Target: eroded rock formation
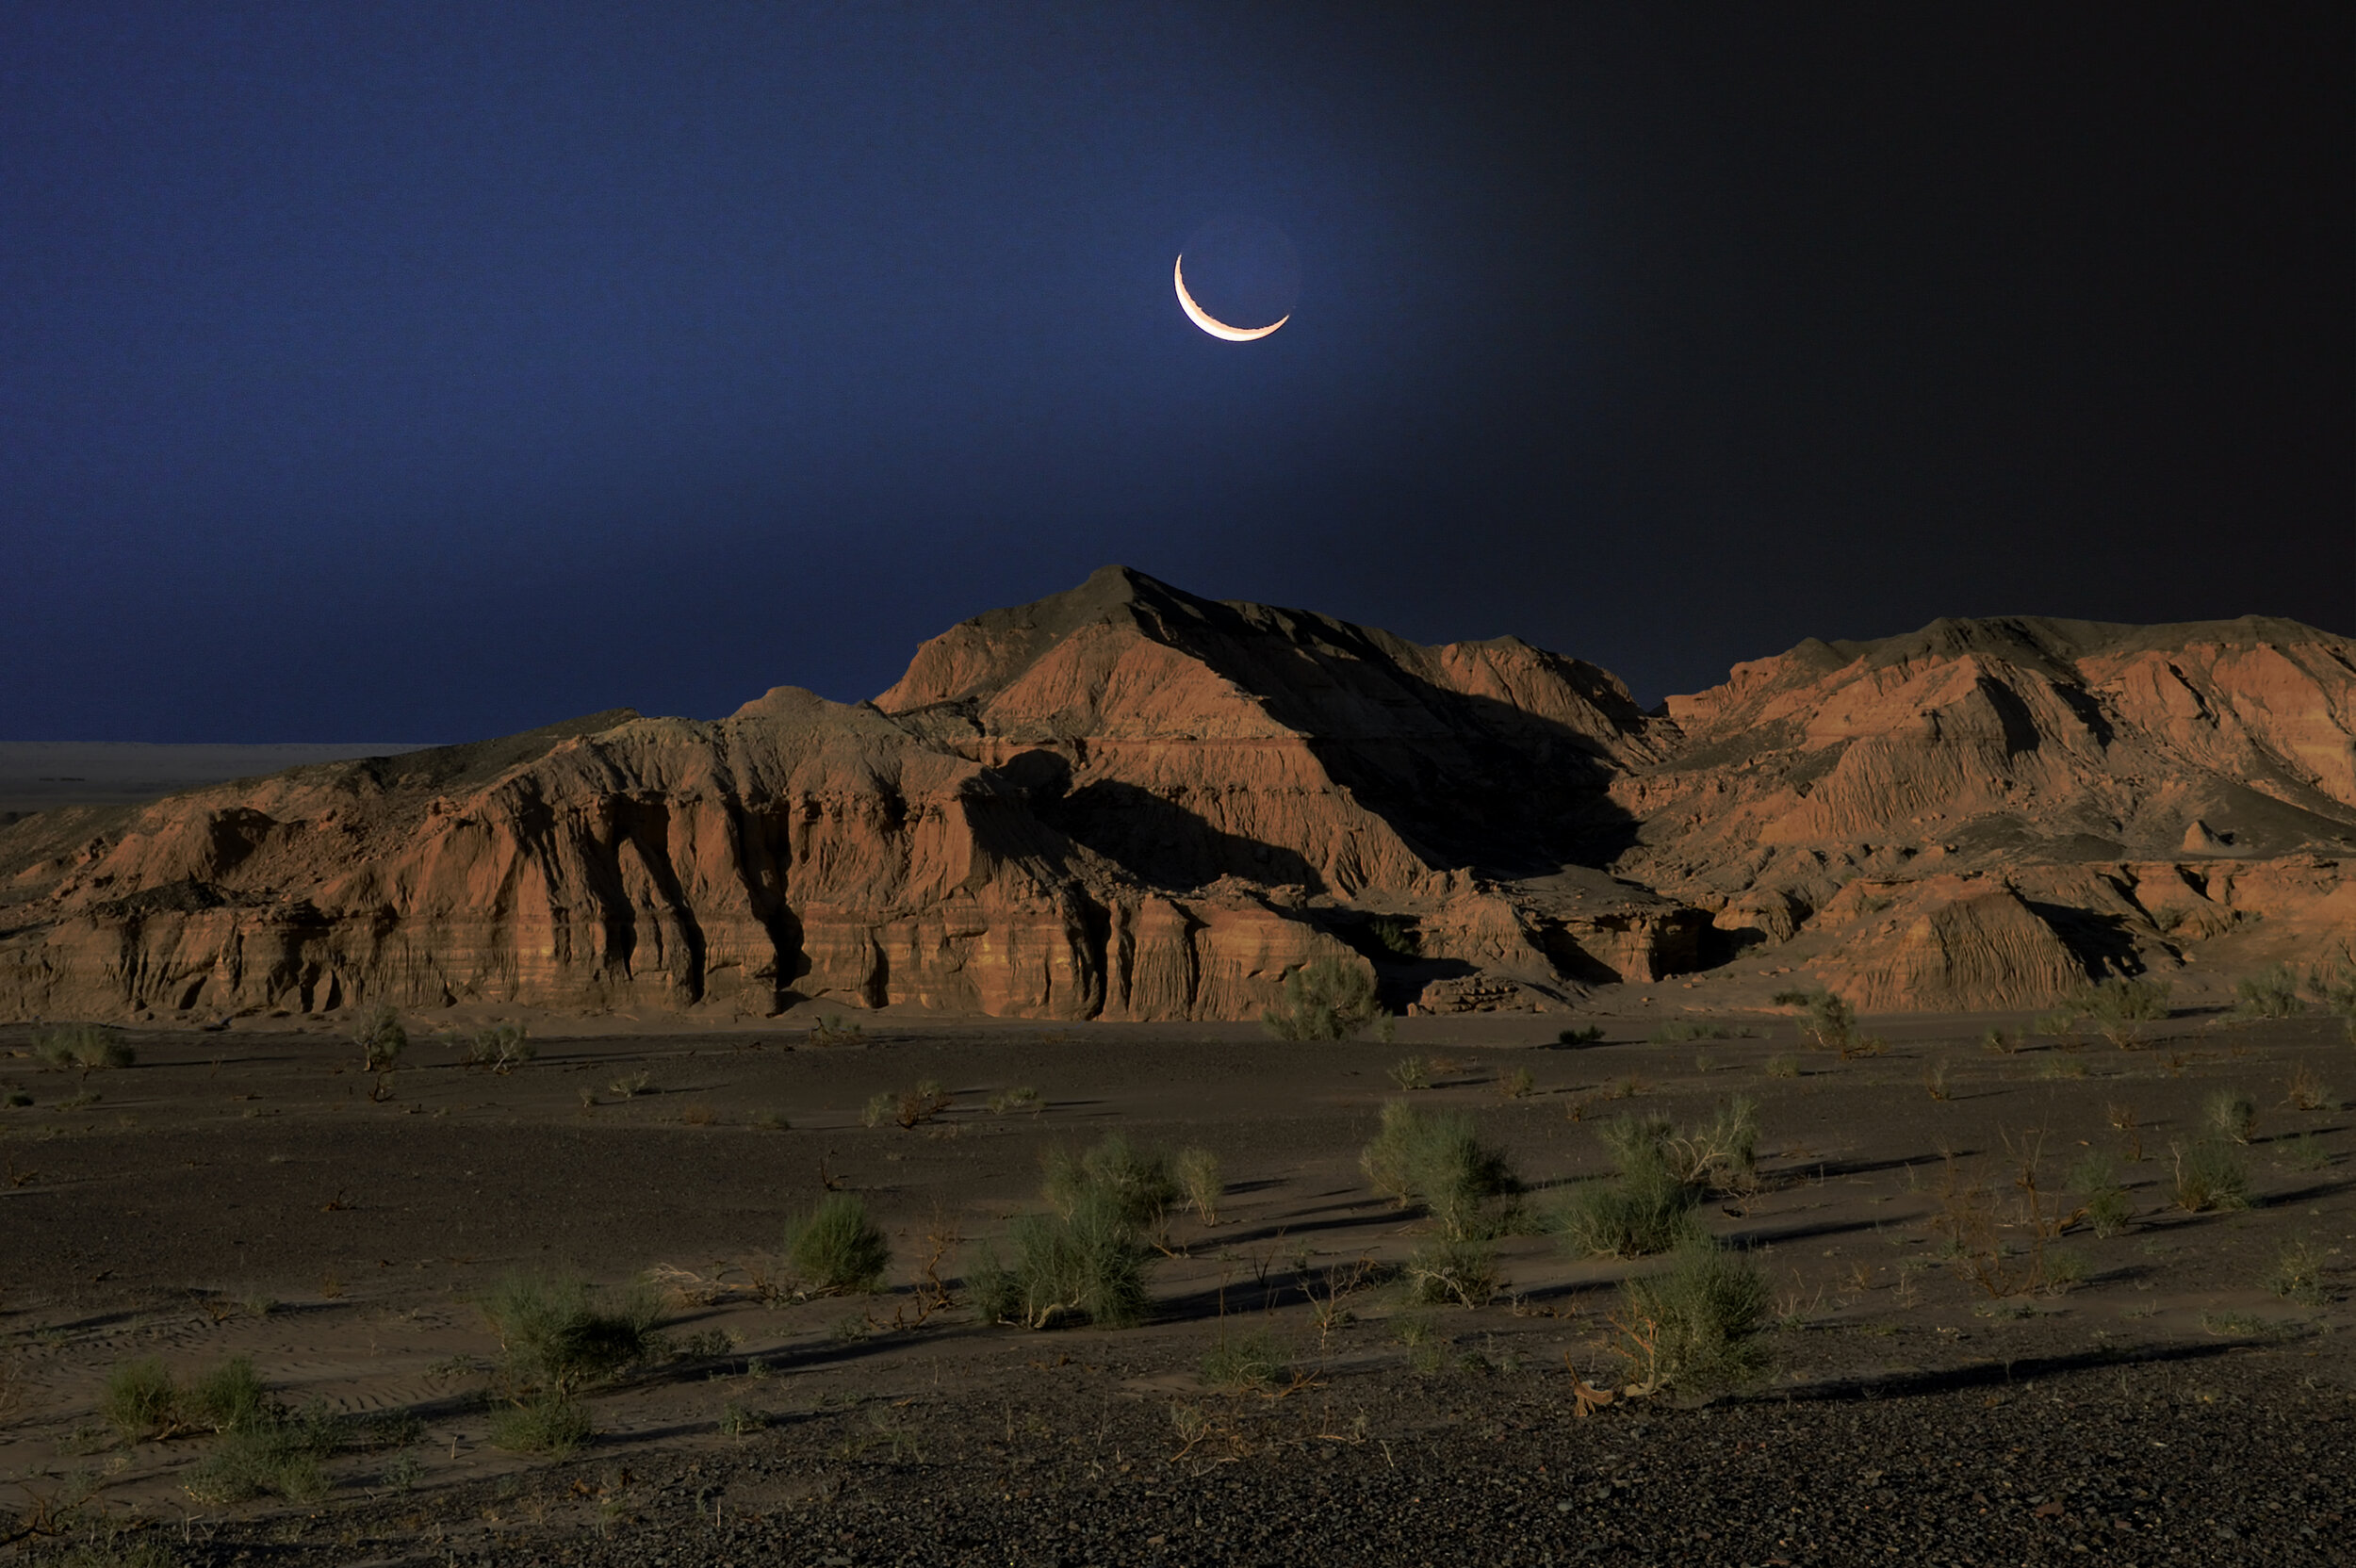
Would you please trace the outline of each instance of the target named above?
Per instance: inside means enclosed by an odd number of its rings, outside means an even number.
[[[1207,601],[1115,567],[1068,594],[973,619],[928,642],[890,692],[854,707],[782,687],[712,724],[613,712],[483,744],[301,769],[128,808],[48,812],[0,829],[0,1015],[28,1017],[329,1012],[363,1002],[770,1014],[797,998],[1065,1019],[1230,1019],[1255,1016],[1290,971],[1320,956],[1373,968],[1392,1003],[1435,1010],[1570,1005],[1593,985],[1659,979],[1775,946],[1869,1009],[2033,1005],[2108,971],[2155,967],[2255,916],[2324,947],[2356,928],[2356,647],[2347,639],[2266,619],[2138,629],[2045,620],[1947,622],[1876,644],[1808,644],[1647,714],[1607,672],[1509,639],[1429,647],[1304,612]]]

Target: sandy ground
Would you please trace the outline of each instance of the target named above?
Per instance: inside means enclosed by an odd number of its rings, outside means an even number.
[[[0,1506],[25,1553],[113,1527],[198,1562],[268,1545],[279,1560],[419,1561],[518,1551],[634,1561],[695,1521],[701,1560],[958,1561],[1001,1556],[1012,1516],[958,1548],[947,1528],[760,1537],[815,1508],[942,1507],[963,1486],[977,1519],[1011,1506],[1026,1455],[1066,1497],[1180,1521],[1156,1545],[1018,1543],[1007,1560],[1326,1561],[1307,1546],[1208,1531],[1181,1552],[1189,1490],[1413,1469],[1435,1494],[1502,1463],[1579,1465],[1562,1447],[1757,1421],[1759,1444],[1806,1419],[1935,1423],[1970,1455],[2016,1451],[2036,1406],[2004,1401],[2041,1378],[2140,1408],[2265,1404],[2252,1422],[2315,1422],[2327,1461],[2280,1454],[2294,1474],[2348,1474],[2352,1122],[2331,1091],[2356,1091],[2356,1054],[2333,1020],[2229,1025],[2214,1015],[2179,1016],[2144,1050],[2035,1039],[2015,1054],[1982,1048],[1989,1018],[1892,1021],[1889,1054],[1848,1061],[1801,1048],[1788,1019],[1717,1017],[1726,1038],[1664,1040],[1657,1016],[1603,1019],[1605,1044],[1558,1047],[1559,1017],[1402,1021],[1395,1041],[1281,1045],[1250,1026],[1031,1024],[865,1017],[857,1035],[827,1032],[808,1010],[712,1034],[537,1033],[538,1058],[505,1077],[465,1069],[455,1040],[419,1033],[388,1079],[365,1074],[339,1033],[298,1020],[242,1021],[221,1033],[131,1032],[137,1065],[81,1076],[40,1070],[25,1028],[1,1032],[0,1122]],[[1422,1241],[1426,1222],[1378,1199],[1356,1168],[1399,1061],[1427,1064],[1417,1103],[1470,1109],[1545,1203],[1561,1185],[1608,1169],[1597,1124],[1625,1110],[1695,1119],[1736,1092],[1760,1102],[1761,1188],[1705,1208],[1711,1231],[1751,1250],[1777,1298],[1770,1370],[1728,1399],[1627,1401],[1579,1419],[1574,1375],[1609,1381],[1618,1282],[1648,1265],[1573,1258],[1534,1233],[1499,1245],[1509,1290],[1481,1309],[1415,1307],[1382,1275]],[[1041,1153],[1118,1132],[1139,1143],[1214,1149],[1229,1182],[1219,1221],[1174,1220],[1144,1328],[1026,1332],[919,1306],[927,1266],[954,1287],[974,1244],[1038,1201]],[[496,1345],[474,1301],[514,1270],[667,1282],[673,1355],[595,1395],[593,1445],[561,1463],[494,1447],[484,1396]],[[246,1355],[280,1397],[354,1417],[323,1500],[205,1506],[185,1486],[212,1439],[124,1443],[94,1414],[109,1369],[153,1353],[185,1373]],[[2138,1215],[2123,1234],[2099,1240],[2077,1223],[2054,1246],[2069,1285],[1996,1298],[1943,1256],[1951,1193],[1982,1183],[2007,1203],[2030,1149],[2045,1193],[2089,1150],[2118,1156]],[[864,1196],[894,1239],[893,1287],[875,1297],[794,1302],[774,1293],[780,1230],[829,1185]],[[2262,1107],[2246,1160],[2259,1202],[2240,1213],[2187,1215],[2168,1204],[2172,1145],[2199,1135],[2206,1099],[2242,1089]],[[2188,1521],[2178,1560],[2300,1560],[2331,1502],[2292,1505],[2232,1527]],[[1628,1527],[1628,1550],[1685,1560],[1892,1560],[1824,1527],[1736,1548]],[[1266,1329],[1301,1377],[1290,1397],[1237,1397],[1204,1384],[1201,1358],[1225,1336]],[[1972,1529],[2050,1523],[2048,1488],[1996,1502],[1974,1471],[1975,1503],[1934,1489],[1958,1561],[2024,1560]],[[1546,1503],[1527,1560],[1579,1557],[1599,1503],[1581,1489]],[[866,1101],[930,1077],[952,1091],[950,1109],[918,1128],[861,1125]],[[2285,1300],[2268,1287],[2285,1248],[2323,1260],[2322,1297]],[[1516,1560],[1444,1550],[1482,1511],[1398,1544],[1399,1560]],[[1453,1459],[1432,1431],[1497,1431]],[[1038,1108],[991,1109],[993,1097],[1033,1088]],[[2274,1557],[2233,1558],[2244,1545],[2272,1528]],[[1379,1507],[1353,1530],[1406,1528]],[[1690,1509],[1666,1508],[1660,1529],[1691,1529]]]

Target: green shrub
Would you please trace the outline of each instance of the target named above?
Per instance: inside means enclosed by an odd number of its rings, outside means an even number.
[[[43,1064],[57,1070],[77,1070],[85,1076],[93,1070],[126,1068],[136,1063],[136,1054],[114,1031],[93,1023],[68,1024],[36,1037],[33,1054]]]
[[[2085,1217],[2098,1238],[2107,1239],[2123,1232],[2135,1217],[2135,1205],[2119,1178],[2117,1164],[2109,1154],[2099,1151],[2088,1152],[2071,1167],[2065,1179],[2068,1188],[2082,1197]]]
[[[1601,1043],[1606,1038],[1606,1031],[1599,1024],[1574,1028],[1565,1028],[1558,1033],[1557,1043],[1565,1046],[1571,1046]]]
[[[2350,1038],[2356,1041],[2356,968],[2345,969],[2317,965],[2308,972],[2305,984],[2309,994],[2328,1011],[2340,1017]]]
[[[1792,1005],[1804,1008],[1807,1016],[1800,1028],[1803,1036],[1817,1047],[1848,1054],[1857,1042],[1855,1009],[1845,999],[1824,988],[1790,989],[1776,993],[1773,999],[1777,1005]]]
[[[1647,1388],[1706,1388],[1732,1383],[1756,1371],[1765,1359],[1756,1337],[1767,1319],[1768,1291],[1761,1274],[1746,1260],[1704,1239],[1682,1246],[1672,1267],[1663,1273],[1628,1279],[1621,1287],[1623,1348],[1635,1383]]]
[[[1191,1147],[1180,1150],[1175,1162],[1176,1184],[1186,1202],[1205,1224],[1216,1225],[1225,1187],[1220,1161],[1217,1153],[1205,1148]]]
[[[2267,1020],[2291,1018],[2306,1012],[2306,1002],[2300,997],[2299,977],[2287,963],[2281,963],[2235,982],[2238,1002],[2233,1016],[2244,1020]]]
[[[1479,1142],[1472,1117],[1463,1112],[1421,1111],[1405,1100],[1385,1102],[1378,1134],[1361,1152],[1361,1168],[1377,1189],[1403,1206],[1421,1206],[1435,1219],[1445,1239],[1459,1241],[1498,1234],[1510,1218],[1510,1212],[1493,1207],[1494,1201],[1519,1194],[1522,1185],[1501,1154]]]
[[[293,1502],[308,1501],[324,1494],[329,1488],[319,1462],[336,1452],[344,1441],[340,1424],[322,1408],[296,1415],[267,1402],[226,1429],[210,1453],[191,1470],[186,1486],[196,1501],[224,1505],[270,1494]]]
[[[2022,1042],[2019,1031],[2009,1031],[2001,1027],[1990,1027],[1982,1037],[1983,1047],[1991,1052],[2004,1054],[2013,1054],[2020,1051]]]
[[[1424,1090],[1432,1087],[1431,1064],[1423,1055],[1406,1056],[1386,1070],[1386,1075],[1396,1087],[1403,1091]]]
[[[1756,1184],[1757,1105],[1749,1097],[1736,1096],[1719,1105],[1710,1122],[1692,1130],[1680,1128],[1665,1116],[1614,1118],[1598,1132],[1618,1170],[1614,1178],[1586,1182],[1576,1187],[1552,1214],[1549,1226],[1571,1250],[1589,1256],[1642,1257],[1690,1245],[1702,1234],[1693,1212],[1707,1190],[1746,1191]]]
[[[467,1065],[487,1070],[502,1076],[536,1057],[536,1046],[532,1043],[525,1026],[510,1022],[490,1025],[477,1031],[466,1043]]]
[[[2173,1200],[2178,1206],[2189,1212],[2241,1209],[2250,1206],[2250,1179],[2246,1167],[2231,1143],[2210,1136],[2187,1145],[2180,1143],[2171,1146],[2174,1157]]]
[[[180,1388],[160,1357],[152,1356],[118,1365],[109,1372],[103,1388],[99,1407],[100,1415],[127,1442],[168,1436],[183,1428]]]
[[[1476,1309],[1492,1301],[1503,1286],[1497,1266],[1494,1245],[1485,1238],[1442,1236],[1415,1249],[1404,1266],[1409,1299],[1423,1304],[1460,1304]]]
[[[2282,1244],[2274,1267],[2265,1281],[2267,1288],[2277,1297],[2309,1305],[2321,1305],[2327,1298],[2324,1281],[2325,1256],[2308,1240],[2299,1239]]]
[[[2204,1102],[2203,1120],[2211,1130],[2237,1144],[2248,1145],[2255,1135],[2258,1111],[2254,1098],[2240,1090],[2221,1089],[2211,1094]]]
[[[2112,1044],[2123,1049],[2140,1045],[2147,1036],[2146,1024],[2168,1018],[2169,982],[2112,975],[2080,994],[2073,1004],[2077,1013],[2092,1020],[2098,1032]]]
[[[511,1451],[541,1454],[561,1459],[578,1450],[593,1434],[593,1424],[580,1405],[560,1393],[548,1392],[500,1408],[493,1416],[491,1437],[495,1446]]]
[[[1369,928],[1377,942],[1388,952],[1399,956],[1413,957],[1420,954],[1419,933],[1414,922],[1404,917],[1394,915],[1376,915],[1369,923]]]
[[[872,1291],[876,1288],[890,1263],[890,1247],[884,1233],[873,1222],[863,1200],[853,1194],[836,1193],[826,1196],[810,1213],[789,1221],[783,1248],[804,1294],[817,1295]]]
[[[1202,1377],[1208,1384],[1237,1391],[1263,1389],[1286,1380],[1291,1366],[1272,1334],[1263,1330],[1230,1338],[1224,1332],[1202,1362]]]
[[[1125,1137],[1115,1133],[1079,1155],[1063,1147],[1050,1150],[1045,1157],[1044,1198],[1058,1214],[1068,1218],[1090,1202],[1100,1200],[1108,1205],[1123,1226],[1140,1239],[1159,1233],[1181,1191],[1162,1151],[1134,1149]]]
[[[1796,1079],[1802,1076],[1801,1065],[1797,1057],[1787,1054],[1780,1054],[1768,1058],[1764,1070],[1768,1076],[1784,1079]]]
[[[1664,1023],[1649,1033],[1647,1044],[1663,1044],[1710,1040],[1723,1040],[1737,1037],[1733,1032],[1721,1025],[1686,1021]]]
[[[1379,1013],[1372,972],[1363,962],[1350,962],[1337,957],[1317,958],[1284,977],[1281,1001],[1264,1012],[1263,1022],[1275,1037],[1288,1040],[1337,1040],[1350,1037],[1374,1021]]]
[[[968,1282],[974,1306],[984,1320],[1043,1330],[1079,1319],[1108,1328],[1129,1327],[1144,1319],[1147,1304],[1143,1277],[1147,1251],[1119,1202],[1105,1191],[1086,1192],[1068,1213],[1020,1216],[1009,1223],[1006,1239],[1009,1256],[1002,1263],[994,1247],[983,1246]]]
[[[481,1301],[481,1310],[500,1342],[510,1401],[519,1405],[544,1395],[561,1399],[582,1386],[614,1376],[652,1356],[655,1347],[653,1331],[660,1319],[659,1296],[641,1287],[610,1303],[582,1281],[511,1273]]]
[[[407,1046],[407,1033],[399,1011],[387,1004],[366,1008],[355,1021],[349,1037],[352,1043],[362,1052],[364,1070],[371,1072],[389,1071]]]

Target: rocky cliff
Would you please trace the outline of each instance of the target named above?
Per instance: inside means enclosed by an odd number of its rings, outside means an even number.
[[[1321,956],[1373,969],[1392,1003],[1429,1009],[1574,1005],[1591,987],[1718,967],[1771,948],[1872,1008],[2028,1006],[2108,972],[2164,967],[2255,918],[2319,955],[2356,926],[2356,645],[2306,627],[2260,619],[2148,629],[2042,620],[1948,622],[1874,644],[1809,643],[1649,714],[1604,670],[1508,639],[1430,647],[1307,612],[1204,600],[1117,567],[1066,595],[978,617],[934,638],[875,702],[848,707],[782,687],[712,724],[614,712],[478,745],[299,769],[124,809],[46,812],[0,829],[0,1014],[28,1017],[330,1012],[364,1002],[769,1014],[799,998],[1065,1019],[1251,1018],[1294,968]]]

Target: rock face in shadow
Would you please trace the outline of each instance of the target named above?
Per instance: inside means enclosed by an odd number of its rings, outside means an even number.
[[[481,744],[304,768],[127,808],[48,811],[0,829],[0,1016],[37,1017],[324,1012],[382,1001],[415,1009],[474,1000],[577,1012],[667,1010],[764,1016],[799,998],[1057,1019],[1252,1018],[1292,971],[1319,956],[1370,969],[1392,1004],[1435,1010],[1568,1005],[1592,985],[1660,979],[1776,943],[1867,1008],[2017,1006],[2051,1000],[2099,973],[2173,964],[2183,944],[2261,917],[2286,933],[2356,931],[2356,646],[2275,620],[2140,629],[2044,620],[1947,622],[1877,644],[1808,644],[1647,714],[1606,671],[1508,639],[1430,647],[1308,612],[1204,600],[1118,567],[1066,594],[963,623],[923,645],[901,680],[871,704],[844,706],[782,687],[712,724],[616,711]]]

